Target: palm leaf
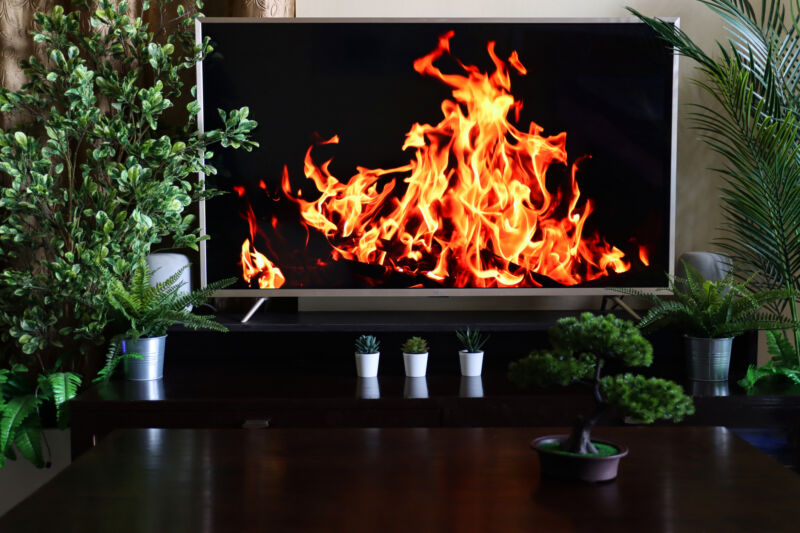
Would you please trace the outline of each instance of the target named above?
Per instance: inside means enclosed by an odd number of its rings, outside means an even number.
[[[44,462],[42,452],[42,431],[38,424],[32,424],[26,423],[17,429],[14,435],[14,443],[22,455],[38,468],[44,467]]]
[[[60,372],[47,375],[46,379],[50,386],[53,392],[53,397],[56,409],[57,419],[60,428],[66,428],[69,420],[69,415],[68,402],[75,397],[82,381],[80,375],[70,372]]]
[[[2,418],[0,418],[0,450],[5,450],[9,445],[16,431],[31,414],[36,411],[40,400],[34,394],[26,394],[28,395],[17,396],[9,400],[2,408]]]

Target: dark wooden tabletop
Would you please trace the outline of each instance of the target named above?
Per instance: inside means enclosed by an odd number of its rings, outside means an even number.
[[[540,480],[538,458],[527,446],[531,438],[557,431],[551,428],[448,428],[212,430],[148,429],[116,431],[25,501],[0,519],[2,533],[71,532],[89,533],[321,532],[473,532],[560,531],[735,532],[797,531],[800,520],[800,478],[722,427],[598,427],[595,436],[627,443],[630,450],[615,481],[597,485]]]

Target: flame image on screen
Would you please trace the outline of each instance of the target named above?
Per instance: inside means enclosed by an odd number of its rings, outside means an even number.
[[[436,125],[414,123],[406,134],[402,150],[414,153],[407,164],[390,169],[356,167],[357,173],[344,183],[330,173],[331,159],[317,165],[311,155],[317,145],[340,143],[336,135],[309,147],[304,160],[304,175],[313,182],[320,196],[307,200],[291,188],[288,169],[284,168],[281,184],[284,195],[297,205],[305,226],[322,234],[330,245],[330,259],[382,266],[387,271],[415,277],[424,276],[445,287],[539,287],[542,275],[567,287],[631,269],[622,251],[595,234],[585,235],[584,226],[594,207],[592,199],[582,199],[576,176],[584,155],[573,162],[566,173],[569,182],[547,190],[547,169],[553,164],[568,166],[565,132],[543,137],[543,127],[531,121],[526,132],[512,125],[509,116],[517,123],[523,104],[511,94],[510,68],[520,75],[528,74],[515,50],[505,62],[496,55],[494,41],[486,46],[495,69],[490,74],[456,60],[464,73],[444,74],[434,63],[450,52],[451,31],[441,36],[437,48],[414,62],[413,67],[418,74],[438,79],[452,89],[452,98],[441,102],[442,120]],[[257,280],[260,288],[278,288],[286,281],[279,268],[258,252],[252,244],[258,230],[252,211],[247,213],[251,237],[243,242],[241,261],[245,281]],[[646,265],[646,252],[643,248],[639,256]]]

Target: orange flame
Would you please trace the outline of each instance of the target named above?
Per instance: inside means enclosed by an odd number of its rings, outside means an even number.
[[[581,158],[572,165],[568,190],[551,192],[546,187],[546,172],[551,163],[567,164],[566,132],[543,138],[541,126],[531,122],[527,133],[516,128],[506,118],[512,110],[517,120],[523,104],[511,95],[508,65],[495,54],[495,42],[489,42],[487,48],[496,70],[488,75],[474,66],[459,63],[467,75],[442,73],[433,63],[448,52],[452,30],[440,38],[437,49],[413,62],[416,72],[439,79],[452,88],[453,100],[442,101],[443,120],[437,125],[413,123],[402,149],[414,149],[414,158],[405,165],[390,169],[369,169],[357,166],[357,173],[345,184],[329,173],[331,159],[318,166],[312,161],[310,146],[305,157],[304,172],[321,194],[315,201],[306,201],[291,192],[286,168],[281,185],[288,197],[298,204],[304,221],[324,234],[337,255],[349,260],[381,265],[399,272],[422,274],[445,285],[457,287],[490,287],[539,286],[532,273],[543,275],[568,286],[631,269],[621,250],[606,243],[598,236],[583,238],[583,228],[594,206],[589,198],[579,207],[580,190],[575,177]],[[402,198],[389,197],[396,184],[396,177],[379,183],[384,176],[399,176],[408,185]],[[522,75],[528,73],[514,50],[507,63]],[[340,141],[337,135],[319,144],[335,144]]]
[[[646,266],[649,266],[650,264],[647,248],[643,245],[639,245],[639,258],[642,263]]]
[[[261,289],[271,288],[280,288],[285,282],[285,278],[280,269],[263,254],[257,251],[251,243],[255,238],[259,231],[256,218],[250,205],[248,203],[246,217],[249,225],[250,237],[243,242],[241,250],[241,263],[243,270],[243,278],[249,285],[254,278]],[[244,194],[243,187],[240,196]]]

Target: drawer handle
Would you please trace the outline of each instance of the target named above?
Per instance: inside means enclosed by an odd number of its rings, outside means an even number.
[[[242,429],[265,429],[269,427],[270,423],[270,419],[247,419],[242,425]]]

